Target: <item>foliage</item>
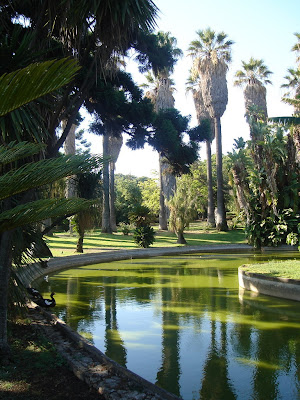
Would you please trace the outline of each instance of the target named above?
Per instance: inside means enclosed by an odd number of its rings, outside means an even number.
[[[155,237],[154,229],[150,225],[153,219],[148,208],[144,206],[136,206],[133,211],[130,212],[129,217],[130,222],[135,225],[135,229],[133,233],[133,238],[135,243],[137,243],[140,247],[147,248],[155,241],[154,235]]]
[[[207,167],[206,160],[203,161],[199,160],[192,164],[190,170],[190,174],[185,174],[181,176],[181,180],[192,192],[195,199],[196,205],[197,215],[202,218],[206,218],[207,214],[207,200],[208,196],[207,177]],[[227,166],[228,162],[228,156],[223,157],[224,163],[223,171],[224,185],[224,194],[226,209],[231,211],[235,211],[235,207],[233,197],[230,192],[228,168]],[[216,156],[214,155],[212,156],[213,194],[215,201],[216,199],[217,186],[216,179]]]
[[[75,229],[79,236],[77,244],[77,252],[83,253],[83,242],[85,231],[98,227],[100,224],[100,214],[101,208],[99,203],[99,199],[101,195],[100,182],[100,172],[94,172],[90,172],[82,173],[77,175],[76,180],[77,195],[84,198],[89,199],[95,199],[94,203],[91,206],[76,214],[73,219]]]
[[[187,243],[183,237],[184,229],[188,227],[190,222],[192,222],[196,215],[196,200],[190,187],[185,180],[178,179],[177,184],[177,188],[175,194],[170,199],[167,203],[170,210],[169,225],[171,230],[175,232],[178,238],[178,243]]]
[[[148,207],[140,205],[136,205],[133,209],[129,214],[129,221],[137,227],[149,226],[152,221],[153,221],[153,216],[151,215],[150,210]]]
[[[248,63],[242,61],[242,65],[243,69],[237,71],[235,75],[236,79],[234,83],[235,86],[240,86],[250,84],[254,84],[258,83],[263,85],[267,84],[271,84],[269,77],[272,73],[265,65],[263,60],[253,59],[255,58],[251,57]]]
[[[238,200],[247,217],[246,226],[246,234],[248,238],[248,242],[258,248],[262,246],[276,246],[283,243],[294,244],[297,240],[299,221],[299,167],[296,160],[296,151],[294,143],[288,130],[277,124],[271,124],[259,119],[257,114],[251,114],[249,119],[252,141],[242,144],[230,155],[232,176],[231,184],[235,187]]]
[[[134,230],[133,235],[134,242],[138,244],[138,246],[143,248],[147,248],[154,243],[155,239],[155,234],[154,229],[150,226],[139,226]]]
[[[142,205],[148,207],[151,213],[155,218],[158,216],[159,208],[159,188],[156,179],[148,178],[140,178],[130,175],[116,174],[115,178],[116,196],[116,204],[117,222],[120,226],[120,222],[129,223],[129,214],[136,205]]]
[[[145,179],[143,178],[138,178],[132,175],[128,175],[116,174],[115,179],[116,202],[115,202],[117,218],[118,225],[120,222],[129,223],[129,214],[135,206],[142,204],[142,195],[139,183]]]
[[[138,185],[141,191],[142,201],[142,205],[148,207],[152,215],[153,215],[158,218],[159,210],[159,185],[157,179],[152,178],[148,178],[146,179],[140,180],[138,181]]]
[[[120,230],[123,234],[123,235],[127,236],[131,232],[133,228],[131,224],[127,224],[123,222],[119,223],[119,225]]]
[[[173,109],[160,110],[156,115],[153,124],[155,131],[151,134],[150,132],[148,139],[148,143],[160,153],[164,157],[167,159],[174,174],[179,174],[189,172],[189,167],[197,158],[198,145],[192,139],[187,143],[183,141],[184,132],[189,135],[190,131],[188,126],[189,122],[189,118],[181,115],[174,107]]]

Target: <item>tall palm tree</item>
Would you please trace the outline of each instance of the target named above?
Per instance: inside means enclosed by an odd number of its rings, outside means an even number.
[[[242,65],[243,69],[236,72],[235,77],[234,86],[244,86],[244,92],[246,115],[254,105],[261,114],[267,119],[266,87],[265,89],[265,84],[271,84],[269,77],[272,73],[265,65],[262,59],[258,60],[251,57],[248,63],[242,61]]]
[[[181,57],[183,53],[177,46],[176,38],[171,36],[170,32],[160,32],[157,33],[157,43],[159,47],[169,47],[172,58],[172,62],[158,67],[154,66],[152,69],[154,80],[148,73],[148,80],[154,84],[154,89],[147,94],[153,103],[155,112],[174,108],[175,101],[173,95],[172,81],[170,76],[173,71],[175,63],[179,57]],[[168,224],[169,210],[166,203],[174,193],[176,186],[176,179],[174,175],[168,171],[169,169],[169,165],[165,158],[159,153],[159,165],[160,187],[160,201],[159,224],[161,230],[168,230]]]
[[[205,106],[208,110],[210,115],[214,120],[214,126],[216,138],[217,183],[217,202],[216,225],[217,229],[223,231],[227,231],[228,229],[226,218],[223,189],[222,154],[221,121],[220,123],[221,115],[225,112],[228,100],[228,93],[226,77],[228,68],[228,64],[231,60],[231,47],[234,42],[227,39],[227,35],[223,32],[217,33],[209,28],[197,31],[198,38],[190,43],[189,49],[189,55],[193,57],[195,65],[199,74],[201,85],[201,92]]]
[[[206,146],[206,154],[207,176],[208,197],[207,210],[207,224],[211,227],[215,227],[214,203],[213,188],[212,169],[211,148],[211,144],[215,136],[214,131],[214,127],[212,119],[207,109],[204,104],[203,98],[200,86],[200,81],[198,72],[192,68],[191,73],[188,79],[187,84],[187,91],[192,91],[193,98],[197,117],[198,122],[199,126],[203,120],[209,120],[211,124],[212,131],[211,135],[209,139],[205,140]]]

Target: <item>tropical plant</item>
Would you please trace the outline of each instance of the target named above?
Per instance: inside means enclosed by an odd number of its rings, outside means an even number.
[[[220,119],[226,109],[228,98],[228,93],[226,77],[228,68],[228,64],[231,60],[231,48],[233,41],[227,39],[227,35],[223,32],[217,33],[209,28],[202,30],[197,31],[198,39],[191,42],[189,48],[189,55],[193,57],[195,65],[199,74],[201,85],[201,91],[204,103],[214,121],[214,127],[216,139],[217,175],[217,211],[216,226],[218,230],[225,231],[228,229],[226,219],[223,190],[222,153],[222,149],[221,126]]]
[[[253,59],[255,58],[251,57],[248,63],[242,61],[242,65],[243,69],[236,72],[235,77],[234,86],[244,86],[244,92],[246,115],[247,116],[249,111],[249,107],[256,106],[259,111],[267,118],[266,88],[265,87],[266,84],[271,84],[269,77],[272,73],[265,65],[263,60]]]
[[[295,148],[290,134],[280,125],[268,123],[258,119],[258,113],[254,116],[249,118],[251,132],[254,139],[248,142],[246,147],[244,140],[236,141],[236,150],[230,155],[233,180],[232,181],[236,189],[237,198],[240,208],[246,214],[246,233],[249,243],[256,247],[267,246],[275,246],[284,242],[293,243],[298,234],[299,214],[299,198],[298,194],[299,184],[299,169],[295,157]]]
[[[129,215],[129,219],[131,223],[135,225],[135,228],[133,232],[133,238],[134,242],[138,244],[139,247],[148,248],[155,240],[155,234],[154,230],[150,225],[153,219],[150,212],[149,208],[142,206],[137,206]]]
[[[20,232],[19,228],[45,219],[62,215],[70,215],[90,204],[87,200],[79,199],[33,199],[33,189],[74,173],[91,169],[99,165],[99,158],[95,157],[91,159],[86,157],[73,158],[67,156],[54,159],[36,161],[35,156],[44,151],[46,146],[40,143],[18,142],[12,141],[6,136],[1,138],[4,145],[0,145],[0,163],[1,197],[0,222],[0,353],[8,354],[9,349],[7,341],[7,318],[8,286],[13,261],[17,263],[23,261],[20,252],[28,255],[31,247],[33,238],[23,248],[16,245],[16,235]],[[77,62],[64,60],[56,62],[52,61],[34,65],[6,75],[0,78],[0,90],[2,97],[0,104],[1,115],[3,116],[23,105],[64,85],[70,81],[78,70]],[[55,71],[54,76],[50,75]],[[19,254],[15,249],[19,249]]]
[[[170,209],[170,217],[169,221],[170,229],[176,233],[177,237],[177,243],[181,244],[185,244],[187,243],[183,235],[184,229],[188,227],[190,222],[192,222],[195,218],[197,214],[196,207],[196,200],[191,189],[190,185],[185,185],[186,181],[179,180],[176,192],[173,196],[168,202],[168,205]]]

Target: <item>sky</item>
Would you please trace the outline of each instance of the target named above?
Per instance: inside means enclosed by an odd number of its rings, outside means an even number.
[[[244,117],[245,111],[244,106],[243,89],[233,86],[235,72],[243,67],[241,61],[248,62],[250,58],[263,59],[264,63],[273,73],[270,77],[273,85],[267,85],[267,104],[269,117],[292,115],[292,107],[280,101],[285,91],[280,86],[284,83],[288,68],[296,68],[296,54],[290,50],[297,41],[293,33],[300,32],[300,0],[216,0],[212,1],[194,0],[153,0],[160,10],[157,22],[157,30],[168,32],[177,39],[177,45],[184,53],[184,57],[177,62],[172,78],[175,82],[175,106],[184,116],[191,115],[191,127],[197,125],[196,116],[192,95],[186,93],[185,83],[188,77],[192,61],[187,55],[187,50],[191,41],[197,39],[196,30],[205,29],[209,27],[217,32],[224,31],[234,43],[232,47],[232,59],[227,76],[228,92],[228,102],[226,110],[221,120],[223,151],[224,155],[233,150],[234,139],[241,137],[249,140],[249,130]],[[138,176],[153,176],[154,171],[158,171],[158,155],[148,147],[143,150],[131,151],[124,143],[116,167],[116,173],[127,174]],[[137,64],[130,61],[126,70],[133,74],[133,79],[139,84],[145,82],[144,76],[138,73]],[[101,153],[101,139],[88,133],[86,137],[92,144],[92,152]],[[199,153],[200,159],[205,159],[205,151],[203,145]],[[211,151],[215,152],[214,142]]]

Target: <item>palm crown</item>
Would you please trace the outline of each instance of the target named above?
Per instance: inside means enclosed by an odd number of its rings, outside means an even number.
[[[238,70],[235,75],[236,79],[234,83],[235,86],[241,86],[249,84],[259,84],[264,85],[273,83],[269,79],[269,75],[273,74],[264,64],[264,60],[253,59],[255,58],[251,57],[248,63],[242,61],[243,70]]]
[[[188,49],[189,55],[200,60],[205,59],[210,59],[214,61],[222,60],[228,63],[231,61],[231,46],[234,42],[231,40],[226,40],[228,35],[223,32],[217,33],[209,28],[204,30],[200,30],[196,31],[197,36],[198,34],[198,39],[191,42]]]
[[[297,39],[297,43],[292,47],[292,51],[295,51],[298,55],[297,60],[295,61],[300,62],[300,33],[296,33],[293,35],[295,35]]]

